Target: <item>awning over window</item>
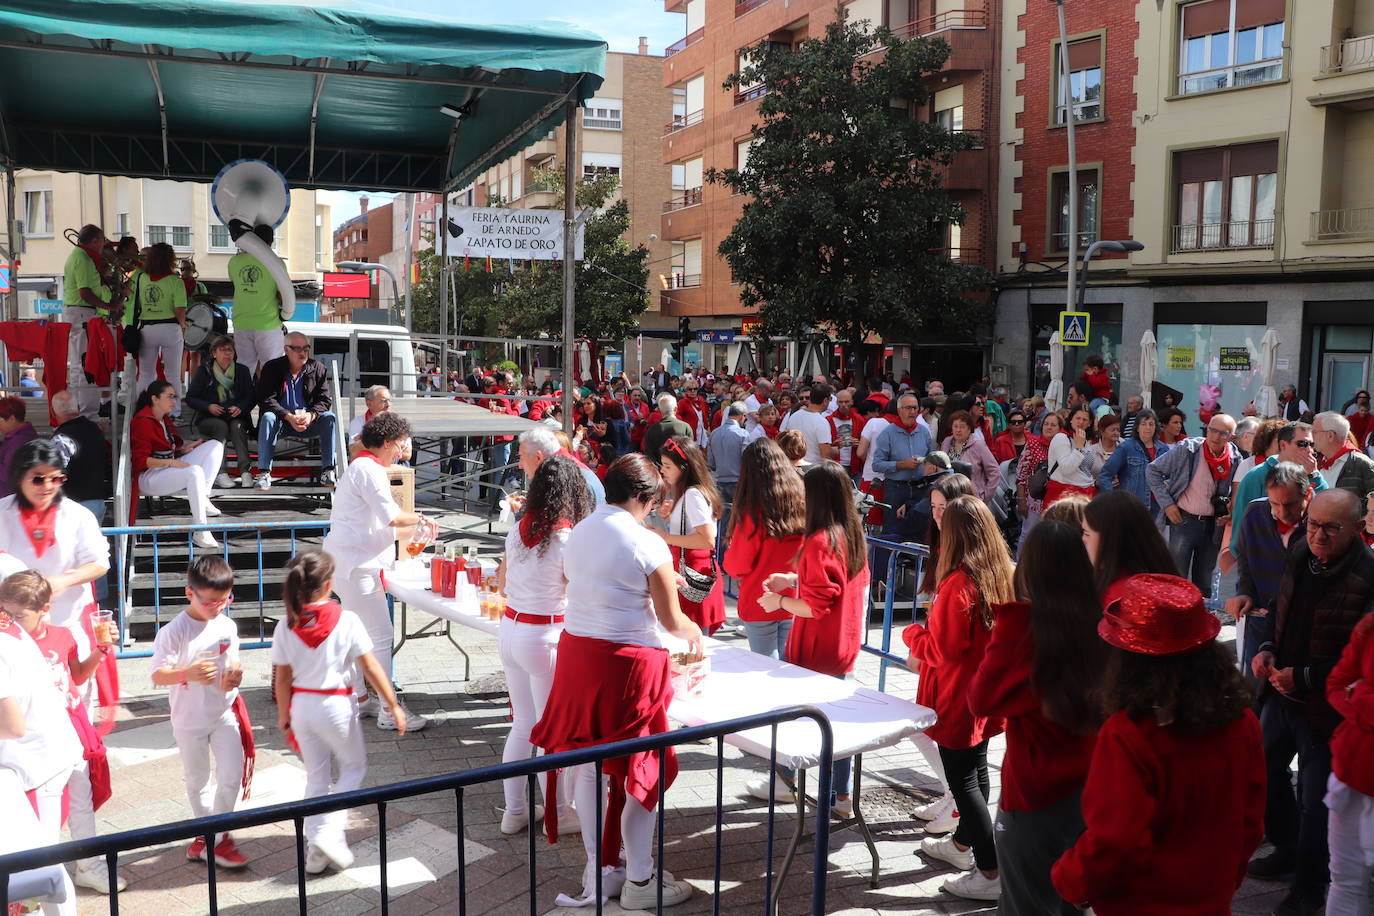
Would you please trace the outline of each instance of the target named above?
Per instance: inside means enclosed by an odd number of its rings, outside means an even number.
[[[488,166],[514,153],[563,121],[566,98],[584,102],[601,86],[607,44],[592,33],[561,24],[474,25],[431,16],[423,18],[348,0],[313,6],[250,0],[10,0],[0,10],[0,151],[15,167],[204,181],[235,158],[262,158],[276,165],[293,187],[429,191],[461,188]],[[464,114],[459,120],[440,112],[444,105]]]

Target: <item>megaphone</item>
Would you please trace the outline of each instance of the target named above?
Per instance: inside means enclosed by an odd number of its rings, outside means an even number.
[[[269,163],[255,159],[239,159],[223,167],[214,180],[211,190],[211,203],[217,217],[225,224],[238,247],[257,258],[275,281],[281,301],[279,313],[283,321],[289,321],[295,312],[295,294],[285,263],[254,230],[274,228],[285,220],[290,206],[289,188],[283,175]]]

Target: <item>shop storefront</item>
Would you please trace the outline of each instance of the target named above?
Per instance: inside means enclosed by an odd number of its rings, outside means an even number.
[[[1259,345],[1266,331],[1267,303],[1214,303],[1158,303],[1155,309],[1155,333],[1157,344],[1159,384],[1176,393],[1177,406],[1185,412],[1185,429],[1188,435],[1198,435],[1214,413],[1223,412],[1239,418],[1261,388]],[[1155,409],[1166,406],[1156,398]]]
[[[1093,304],[1084,309],[1090,315],[1088,346],[1065,346],[1062,379],[1066,389],[1079,378],[1083,371],[1083,361],[1090,355],[1099,355],[1103,358],[1116,400],[1120,400],[1122,389],[1121,385],[1123,332],[1121,304]],[[1060,313],[1064,311],[1063,304],[1039,304],[1032,306],[1032,345],[1033,389],[1035,394],[1043,394],[1050,380],[1050,337],[1059,330]],[[1127,385],[1134,392],[1136,385]]]
[[[1374,323],[1356,323],[1351,320],[1374,315],[1374,301],[1331,301],[1327,302],[1307,302],[1304,306],[1304,363],[1302,377],[1308,381],[1304,395],[1313,410],[1341,410],[1357,390],[1368,390],[1371,383],[1371,353],[1374,349]]]

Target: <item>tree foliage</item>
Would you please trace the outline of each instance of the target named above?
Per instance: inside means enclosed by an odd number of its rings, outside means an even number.
[[[921,337],[968,338],[992,316],[990,307],[968,293],[988,287],[991,278],[979,267],[952,263],[946,251],[948,225],[963,223],[963,210],[941,185],[941,171],[957,151],[975,146],[975,138],[908,115],[929,103],[928,80],[939,72],[950,51],[943,41],[919,38],[903,41],[884,28],[868,33],[863,24],[840,21],[828,26],[825,35],[794,48],[765,42],[749,51],[746,65],[724,84],[731,90],[766,85],[746,167],[708,171],[707,179],[750,197],[737,224],[719,247],[739,285],[742,303],[757,308],[769,334],[792,337],[811,327],[829,329],[837,339],[856,344],[873,332],[888,340],[913,340]],[[867,55],[885,46],[884,55]]]

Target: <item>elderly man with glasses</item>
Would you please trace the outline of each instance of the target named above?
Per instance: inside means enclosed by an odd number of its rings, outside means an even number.
[[[873,470],[885,478],[884,501],[891,507],[885,513],[883,531],[887,533],[895,531],[900,522],[895,509],[906,504],[912,495],[914,483],[925,474],[923,463],[925,458],[934,448],[931,435],[926,427],[919,423],[919,403],[916,395],[908,391],[899,397],[896,423],[892,422],[879,433],[874,448]]]
[[[1348,418],[1335,411],[1327,411],[1315,415],[1312,431],[1316,449],[1320,454],[1319,468],[1323,477],[1330,486],[1348,491],[1360,498],[1374,489],[1374,461],[1362,452],[1350,439],[1350,423]]]
[[[321,462],[320,485],[333,488],[337,481],[335,466],[335,416],[333,412],[326,368],[319,360],[312,359],[310,340],[298,331],[286,335],[284,355],[264,363],[257,382],[257,398],[260,408],[258,443],[258,471],[253,488],[264,491],[270,489],[272,481],[271,470],[276,443],[283,436],[303,439],[318,438]]]
[[[375,416],[390,411],[393,399],[391,392],[385,385],[372,385],[364,391],[365,413],[355,416],[350,422],[347,429],[347,438],[350,455],[350,459],[362,450],[361,433],[366,422]],[[412,440],[407,436],[402,445],[397,460],[402,463],[410,461],[412,453]]]

